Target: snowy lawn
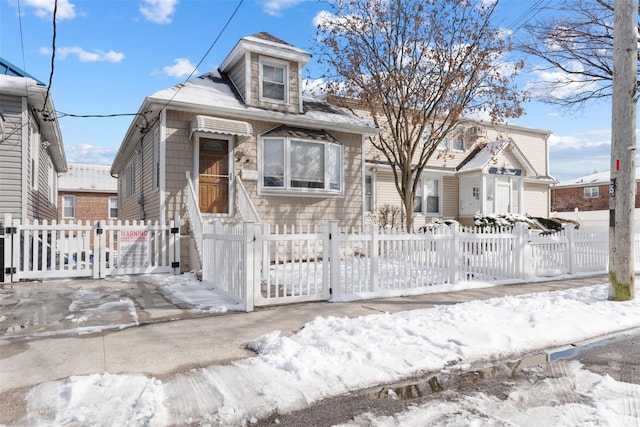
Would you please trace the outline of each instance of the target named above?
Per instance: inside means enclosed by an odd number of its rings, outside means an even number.
[[[622,302],[607,302],[607,284],[570,290],[506,297],[392,314],[380,314],[355,318],[319,317],[309,323],[296,335],[284,338],[278,330],[258,338],[250,344],[259,355],[227,366],[215,366],[179,374],[165,381],[138,375],[97,374],[41,384],[27,394],[28,425],[142,425],[159,426],[191,423],[219,425],[243,425],[277,412],[284,413],[303,408],[312,402],[362,388],[395,381],[455,365],[462,367],[481,360],[515,355],[561,345],[640,326],[640,301]],[[624,387],[634,387],[576,369],[572,370],[577,388],[589,383],[599,385],[586,395],[593,401],[580,420],[599,424],[595,414],[610,410],[610,425],[624,425],[626,420],[616,415],[617,404],[605,402],[608,391],[620,397]],[[420,408],[415,411],[455,411],[463,421],[473,419],[475,409],[457,409],[450,403],[433,408]],[[497,411],[509,402],[488,404],[489,397],[478,396],[466,406],[472,408],[489,406]],[[512,421],[520,425],[540,425],[535,417],[527,424],[524,416]],[[382,419],[379,425],[404,424],[403,419]],[[417,412],[420,421],[412,425],[423,425],[427,415]],[[521,392],[537,395],[544,391],[533,389]],[[555,418],[552,424],[563,424],[563,418]],[[544,405],[558,407],[558,402],[552,402]],[[561,417],[562,408],[555,408],[557,414]]]

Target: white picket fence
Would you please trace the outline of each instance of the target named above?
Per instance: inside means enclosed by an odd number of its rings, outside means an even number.
[[[3,261],[4,282],[15,282],[26,279],[79,278],[83,277],[100,278],[114,275],[156,273],[179,273],[180,247],[180,234],[177,225],[180,219],[172,220],[167,225],[156,222],[102,221],[89,222],[73,221],[28,221],[24,223],[6,214],[3,224],[3,232],[0,236],[4,241],[4,256]]]
[[[251,311],[256,306],[322,300],[336,301],[426,293],[465,281],[517,283],[543,276],[606,271],[608,262],[608,233],[577,230],[570,223],[562,232],[546,235],[530,230],[522,223],[508,229],[475,229],[443,225],[423,232],[409,233],[400,230],[380,229],[376,225],[361,229],[341,229],[336,220],[319,227],[272,227],[262,224],[247,223],[234,225],[216,223],[203,225],[203,281],[229,294]]]

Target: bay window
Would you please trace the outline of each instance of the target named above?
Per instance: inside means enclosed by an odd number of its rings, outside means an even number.
[[[262,152],[261,183],[262,190],[267,192],[280,191],[307,193],[326,193],[341,194],[343,189],[343,153],[342,148],[339,144],[323,141],[296,139],[288,137],[263,137],[261,141]]]

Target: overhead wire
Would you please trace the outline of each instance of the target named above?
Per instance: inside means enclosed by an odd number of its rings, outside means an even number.
[[[50,92],[52,84],[54,72],[55,62],[56,47],[57,29],[56,18],[57,16],[58,0],[54,0],[53,21],[52,49],[51,62],[51,68],[49,77],[49,81],[46,92],[43,105],[41,112],[45,120],[49,120],[52,121],[56,119],[56,117],[50,117],[55,112],[51,111],[46,111],[46,106],[50,96]]]
[[[166,108],[173,100],[180,90],[193,76],[197,70],[218,42],[236,15],[245,0],[239,0],[239,1],[232,13],[228,18],[216,37],[211,44],[206,52],[185,80],[181,83],[177,85],[178,89],[164,105],[162,109]],[[142,116],[147,123],[143,126],[142,130],[149,129],[153,121],[148,120],[146,116],[148,111],[140,113],[127,113],[105,114],[73,114],[55,110],[56,116],[50,120],[67,117],[80,118],[106,118],[124,116]],[[51,71],[49,83],[49,88],[53,77],[55,50],[56,27],[55,22],[55,11],[57,7],[57,0],[54,9],[54,24],[52,50]],[[49,95],[49,90],[47,90],[47,99]]]

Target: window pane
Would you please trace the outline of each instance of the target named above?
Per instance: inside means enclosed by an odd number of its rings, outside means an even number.
[[[280,84],[267,82],[263,82],[263,97],[272,99],[281,100],[285,99],[284,95],[285,89],[284,85]]]
[[[277,67],[265,64],[263,67],[263,79],[266,81],[284,83],[284,67]]]
[[[263,63],[262,88],[262,97],[285,101],[285,68],[264,64]]]
[[[414,204],[414,212],[417,213],[421,213],[422,211],[423,189],[423,184],[421,179],[418,184],[418,186],[416,190]]]
[[[109,217],[110,219],[115,218],[117,218],[118,214],[117,199],[117,197],[110,197],[109,200]]]
[[[339,145],[333,144],[329,144],[329,154],[328,165],[329,179],[330,189],[338,191],[341,189],[341,173],[342,169],[341,149]]]
[[[74,218],[75,216],[75,198],[71,196],[63,196],[63,217],[66,218]]]
[[[263,185],[266,187],[284,187],[284,139],[263,139]]]
[[[290,144],[291,183],[291,187],[298,188],[317,188],[324,189],[324,172],[325,168],[324,161],[324,144],[292,140]]]
[[[439,213],[439,180],[435,179],[430,179],[432,180],[427,180],[426,191],[427,192],[426,203],[427,213]]]

